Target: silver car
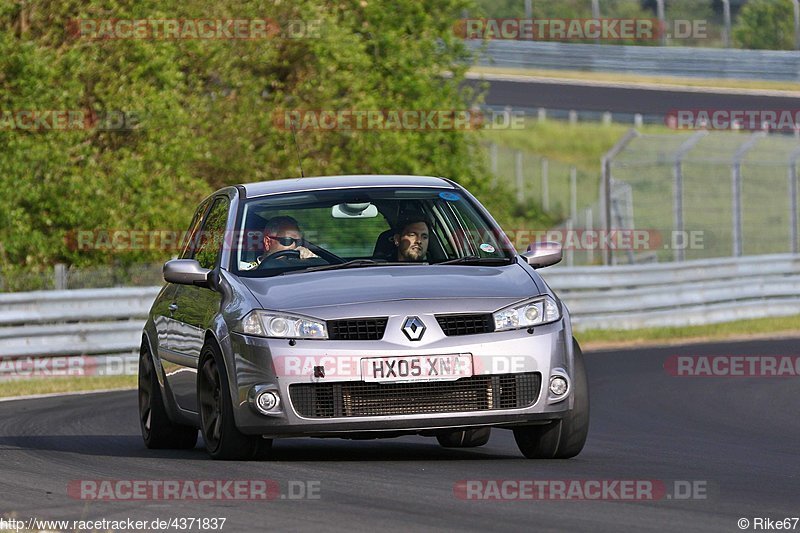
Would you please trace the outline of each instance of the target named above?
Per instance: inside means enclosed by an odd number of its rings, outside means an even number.
[[[155,300],[144,328],[139,365],[139,410],[142,434],[147,448],[194,448],[199,430],[208,453],[215,459],[268,459],[275,437],[379,438],[413,434],[434,437],[445,447],[475,447],[487,443],[492,428],[511,429],[523,456],[530,458],[569,458],[582,450],[589,425],[588,385],[581,352],[572,335],[568,311],[535,270],[561,260],[561,246],[551,243],[533,244],[521,255],[481,204],[465,189],[449,179],[433,177],[370,175],[289,179],[226,187],[212,194],[197,208],[180,257],[164,264],[165,285]]]

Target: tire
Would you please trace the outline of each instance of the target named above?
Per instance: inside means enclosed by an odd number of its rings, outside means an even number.
[[[227,374],[221,354],[216,345],[206,345],[201,353],[197,382],[197,393],[201,422],[201,431],[207,452],[213,459],[224,460],[243,460],[268,459],[271,454],[272,440],[244,434],[236,428]]]
[[[585,443],[588,433],[590,408],[589,401],[588,381],[582,354],[578,343],[573,338],[575,371],[573,376],[574,396],[573,408],[561,419],[546,425],[519,427],[514,429],[514,436],[519,449],[526,458],[533,459],[565,459],[573,457],[580,453]]]
[[[483,446],[488,442],[491,434],[491,427],[477,428],[456,431],[449,433],[438,435],[436,438],[441,446],[447,448],[467,448]]]
[[[197,428],[173,423],[169,418],[165,407],[155,370],[153,359],[147,344],[144,342],[140,350],[138,380],[138,395],[140,427],[145,446],[150,449],[191,449],[196,446],[198,433]]]

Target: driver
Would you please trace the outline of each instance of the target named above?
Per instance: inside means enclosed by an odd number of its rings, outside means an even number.
[[[292,217],[288,216],[276,216],[268,220],[264,229],[264,236],[263,241],[265,253],[258,257],[256,261],[245,263],[241,269],[244,270],[251,270],[257,268],[261,263],[272,255],[287,250],[295,250],[299,252],[299,259],[306,259],[319,257],[307,248],[301,245],[303,238],[298,222]]]

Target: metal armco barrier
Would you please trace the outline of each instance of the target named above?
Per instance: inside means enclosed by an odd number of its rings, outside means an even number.
[[[643,75],[667,75],[691,77],[757,79],[763,80],[800,81],[800,55],[795,51],[756,50],[679,47],[634,46],[605,44],[601,45],[549,42],[501,40],[489,40],[485,53],[479,54],[480,64],[500,67],[619,72]],[[477,54],[483,43],[479,41],[467,41],[468,46]]]
[[[570,267],[557,266],[542,271],[543,277],[569,308],[576,331],[592,329],[634,329],[648,327],[698,325],[742,319],[800,314],[800,255],[780,254],[641,265]],[[0,378],[57,375],[90,375],[131,374],[136,372],[135,362],[140,342],[143,322],[160,287],[145,287],[16,293],[0,295]]]

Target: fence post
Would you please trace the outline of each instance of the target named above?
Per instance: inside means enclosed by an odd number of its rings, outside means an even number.
[[[596,20],[600,18],[600,11],[599,0],[591,0],[592,16],[592,18]],[[600,42],[599,38],[595,38],[595,44],[600,44]]]
[[[566,235],[563,242],[566,246],[566,260],[567,266],[574,266],[574,250],[572,244],[569,244],[576,242],[572,235],[574,224],[572,219],[568,219],[566,223]]]
[[[570,110],[569,113],[569,124],[573,126],[577,125],[578,121],[578,114],[576,110]]]
[[[541,164],[542,196],[542,208],[545,213],[549,212],[549,185],[548,180],[549,166],[549,162],[547,158],[542,158]]]
[[[570,218],[577,221],[577,169],[573,166],[570,170]]]
[[[708,134],[707,130],[702,130],[697,132],[681,145],[676,153],[673,171],[674,182],[673,187],[673,216],[674,230],[680,234],[682,240],[685,236],[684,233],[683,203],[683,183],[682,162],[684,158],[697,142]],[[674,261],[683,261],[685,258],[684,246],[678,246],[674,251]],[[675,243],[674,238],[668,242]]]
[[[592,235],[594,230],[593,221],[593,211],[590,206],[586,211],[586,230],[589,235]],[[592,246],[587,246],[587,264],[592,265],[594,261],[594,250]],[[597,239],[594,240],[597,242]]]
[[[54,286],[55,290],[67,290],[67,266],[62,263],[58,263],[54,265]]]
[[[611,206],[611,161],[628,145],[631,140],[640,135],[637,130],[631,128],[601,159],[601,220],[602,228],[610,235],[612,227]],[[603,265],[612,265],[612,251],[609,246],[603,253]]]
[[[491,172],[495,175],[497,174],[498,166],[498,149],[496,143],[492,142],[490,145],[490,166]]]
[[[517,202],[521,204],[524,203],[524,188],[523,165],[523,155],[521,150],[517,150],[515,154],[515,172],[516,182]]]
[[[732,225],[733,247],[733,256],[738,257],[743,255],[742,215],[741,192],[741,162],[746,154],[759,140],[767,135],[765,131],[761,131],[753,134],[738,148],[734,156],[732,167]]]
[[[666,46],[666,36],[667,32],[665,16],[664,4],[664,0],[656,0],[657,8],[657,17],[659,21],[659,42],[660,46]]]
[[[609,126],[611,125],[613,121],[613,117],[611,112],[607,111],[602,113],[602,124],[605,126]]]
[[[731,48],[731,21],[730,0],[722,0],[723,5],[723,9],[724,29],[723,34],[724,48]]]
[[[733,251],[733,256],[738,257],[742,255],[742,235],[741,212],[741,161],[734,161],[732,169],[732,229]]]
[[[794,40],[795,50],[800,50],[800,0],[793,0],[794,16]]]
[[[547,111],[546,108],[539,107],[537,111],[537,122],[542,123],[546,122],[547,115]]]
[[[797,198],[798,190],[798,184],[797,161],[800,156],[800,148],[796,148],[790,156],[790,162],[788,172],[790,211],[790,237],[791,241],[790,246],[791,253],[797,254],[800,248],[798,232],[798,202]]]

